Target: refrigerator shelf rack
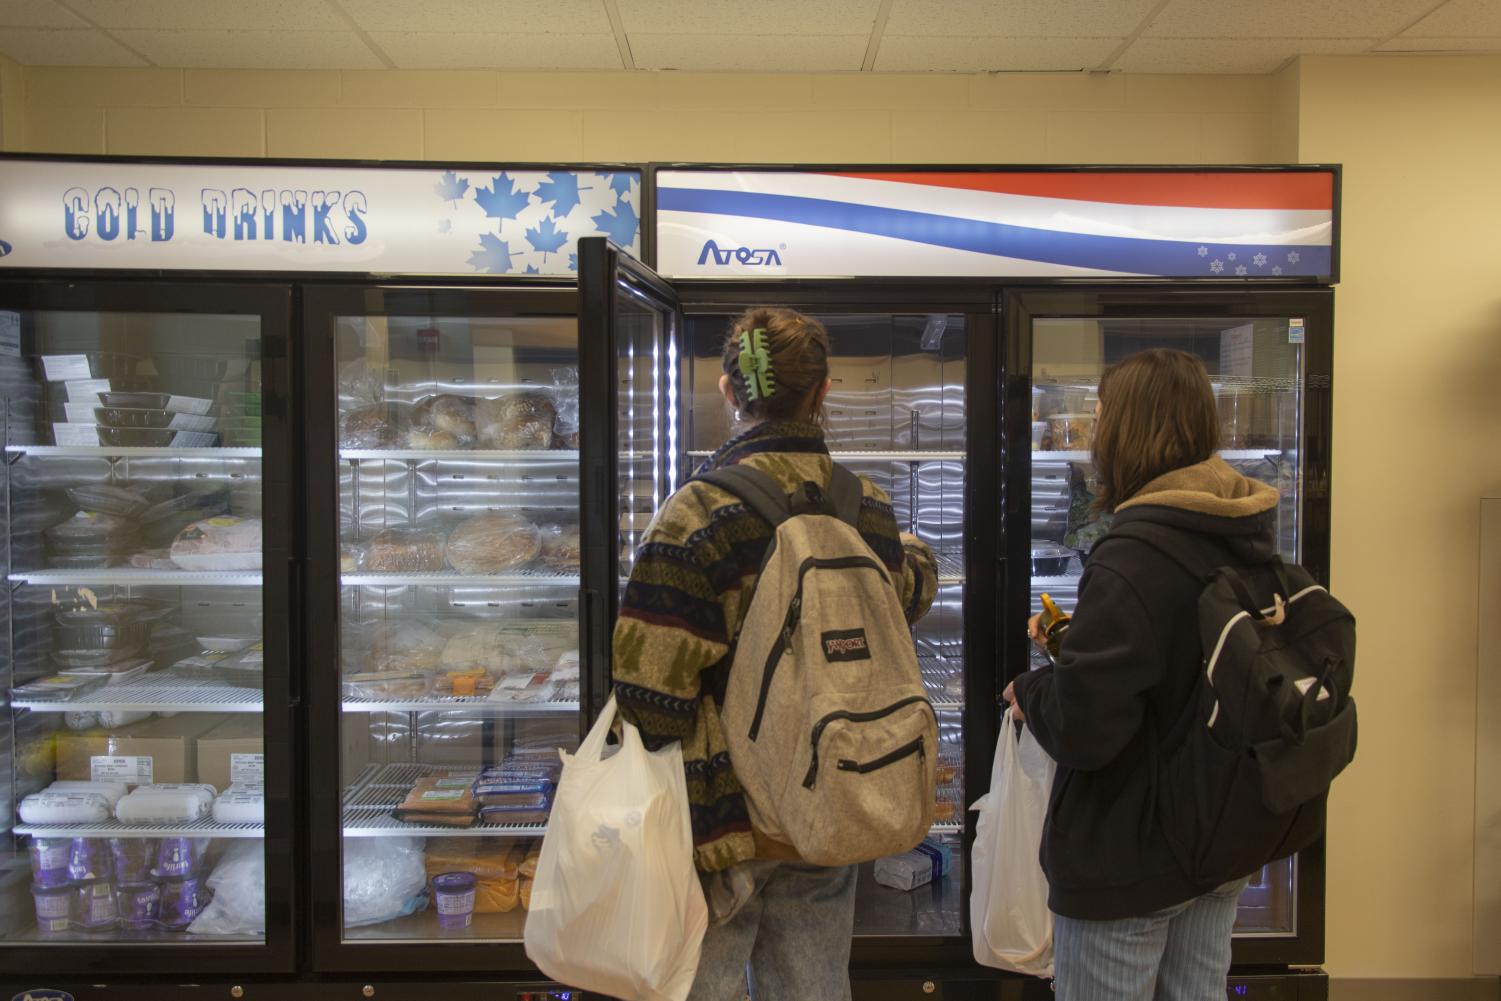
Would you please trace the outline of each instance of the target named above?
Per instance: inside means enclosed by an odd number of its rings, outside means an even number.
[[[551,450],[547,449],[513,450],[463,449],[443,450],[400,449],[340,449],[340,461],[399,461],[404,462],[459,461],[520,462],[552,461],[578,463],[580,456],[579,450]]]
[[[19,458],[26,455],[45,457],[166,458],[180,459],[195,458],[227,459],[236,458],[262,458],[262,449],[258,447],[218,446],[212,447],[121,447],[85,446],[8,445],[5,452],[8,456]]]
[[[579,586],[581,579],[578,574],[563,574],[545,570],[520,570],[511,572],[483,575],[465,574],[448,571],[437,571],[406,573],[365,573],[341,574],[341,586],[386,587],[421,586],[450,587],[545,586]]]
[[[963,832],[965,826],[961,823],[954,822],[952,823],[944,823],[934,824],[930,830],[931,834],[958,834]]]
[[[575,700],[553,700],[534,702],[523,702],[492,699],[486,696],[455,696],[434,695],[416,699],[370,699],[345,697],[342,701],[343,712],[369,713],[390,712],[467,712],[476,714],[515,717],[577,712],[580,704]]]
[[[539,836],[546,832],[546,824],[480,824],[462,828],[402,822],[390,814],[403,800],[413,784],[420,778],[437,772],[461,770],[428,765],[404,764],[369,765],[346,791],[343,804],[343,832],[345,837],[436,836],[500,837]]]
[[[7,580],[13,584],[67,586],[81,584],[135,586],[259,587],[262,583],[262,575],[260,571],[226,572],[176,570],[158,570],[129,567],[118,567],[92,570],[60,570],[46,569],[14,572],[8,575]]]
[[[965,580],[964,562],[961,556],[940,551],[934,553],[934,557],[938,576],[938,584],[943,585],[963,584]]]
[[[918,657],[919,666],[933,709],[938,712],[961,711],[964,705],[962,693],[957,696],[948,693],[946,689],[947,680],[957,677],[963,680],[963,665],[962,661],[936,657]]]
[[[1084,463],[1093,461],[1090,451],[1057,451],[1035,450],[1030,452],[1032,463],[1065,463],[1069,462]],[[1227,461],[1271,460],[1279,458],[1283,453],[1282,449],[1268,448],[1266,449],[1226,449],[1218,452],[1219,457]]]
[[[90,824],[18,825],[13,829],[14,833],[50,838],[98,838],[105,837],[128,838],[153,838],[176,837],[254,839],[264,838],[264,825],[247,823],[233,824],[218,823],[209,817],[198,821],[181,824],[127,824],[112,820]]]
[[[931,451],[927,450],[909,451],[881,450],[831,450],[830,455],[836,461],[853,463],[882,461],[916,463],[943,462],[963,462],[966,458],[966,453],[962,451]],[[694,450],[687,453],[690,458],[706,458],[713,453],[707,450]]]
[[[48,712],[84,712],[117,711],[247,713],[260,713],[263,709],[262,692],[258,689],[235,687],[214,682],[165,678],[159,675],[134,682],[100,688],[82,698],[67,701],[13,700],[12,707]]]

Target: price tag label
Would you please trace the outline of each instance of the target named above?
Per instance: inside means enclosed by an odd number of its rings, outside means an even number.
[[[1301,344],[1305,342],[1305,321],[1301,318],[1293,318],[1289,322],[1288,342],[1292,344]]]
[[[235,753],[230,755],[230,776],[231,784],[244,787],[253,786],[259,787],[264,785],[264,755],[257,753]]]
[[[92,756],[90,760],[91,766],[91,782],[122,782],[132,786],[150,784],[153,780],[153,758],[149,756]]]

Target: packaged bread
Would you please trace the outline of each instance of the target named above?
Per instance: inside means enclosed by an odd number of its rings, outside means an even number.
[[[498,573],[522,567],[536,559],[541,550],[542,538],[537,526],[524,518],[511,514],[490,512],[471,517],[455,528],[448,538],[447,559],[450,566],[461,573],[478,574]]]
[[[477,887],[475,909],[476,913],[507,913],[515,909],[520,902],[519,881],[515,878],[506,880],[494,880],[480,879]]]
[[[367,406],[346,412],[341,418],[339,444],[341,448],[356,449],[377,449],[394,447],[410,422],[404,406],[392,402]]]
[[[396,819],[408,822],[457,827],[470,827],[475,820],[476,808],[472,790],[472,777],[435,776],[419,779],[393,813]]]
[[[425,863],[429,878],[445,872],[456,871],[470,872],[482,880],[509,880],[514,882],[518,876],[518,867],[524,855],[523,847],[512,839],[482,837],[484,838],[433,839],[426,850]]]
[[[480,447],[505,450],[535,449],[544,450],[552,447],[556,408],[547,393],[525,392],[504,396],[498,399],[476,401],[474,418]]]
[[[539,559],[543,566],[558,573],[578,573],[581,563],[581,541],[579,527],[575,525],[566,527],[554,524],[540,527],[541,547]]]
[[[379,533],[365,547],[365,570],[371,572],[424,572],[439,571],[444,568],[445,538],[441,533],[408,528],[392,528]]]
[[[535,877],[537,867],[540,855],[541,846],[540,842],[533,842],[527,846],[525,855],[517,870],[521,876],[529,880]]]
[[[524,910],[530,910],[531,894],[533,878],[524,878],[519,881],[519,894],[521,905]]]
[[[472,447],[476,432],[473,399],[452,394],[440,394],[425,398],[417,403],[412,415],[412,425],[451,435],[458,444],[450,447]]]
[[[461,447],[459,437],[450,432],[423,426],[412,427],[405,435],[405,446],[410,449],[441,450],[453,450]]]

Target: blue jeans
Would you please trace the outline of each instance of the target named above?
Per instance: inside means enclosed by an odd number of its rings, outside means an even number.
[[[1242,878],[1185,903],[1144,916],[1106,921],[1079,920],[1054,915],[1055,990],[1058,1001],[1224,1001],[1231,956],[1231,937],[1239,899],[1248,882]]]
[[[850,1001],[848,969],[852,938],[857,867],[827,868],[800,863],[784,862],[757,865],[756,886],[748,901],[725,923],[710,927],[705,935],[698,970],[688,1001],[742,1001],[749,994],[759,1001]],[[754,986],[747,983],[747,967]]]

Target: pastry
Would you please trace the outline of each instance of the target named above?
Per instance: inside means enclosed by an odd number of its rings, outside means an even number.
[[[488,574],[520,568],[536,559],[542,547],[541,533],[534,524],[518,516],[499,513],[485,513],[470,518],[455,528],[448,539],[447,558],[449,565],[459,572],[473,574]]]
[[[450,434],[465,447],[472,444],[476,432],[474,416],[474,399],[450,394],[438,394],[419,401],[413,413],[413,424]]]
[[[439,571],[444,568],[445,540],[441,533],[394,527],[380,533],[365,548],[365,570],[372,572],[418,572]]]
[[[480,445],[485,448],[502,449],[548,449],[553,447],[553,430],[557,411],[547,395],[534,392],[512,394],[493,400],[479,400],[475,407],[475,423]]]

